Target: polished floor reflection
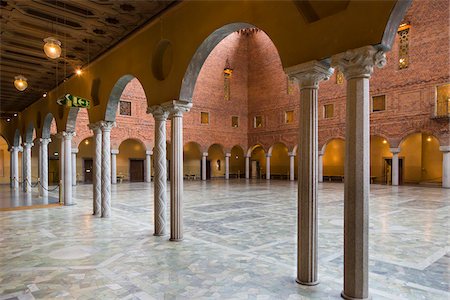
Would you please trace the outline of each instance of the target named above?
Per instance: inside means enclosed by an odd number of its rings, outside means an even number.
[[[191,181],[185,182],[185,241],[177,243],[168,241],[168,237],[153,237],[153,185],[142,183],[113,185],[112,216],[109,220],[91,216],[92,185],[74,187],[75,206],[0,213],[0,299],[125,299],[338,299],[342,288],[343,200],[343,184],[327,183],[319,185],[319,286],[306,287],[295,284],[296,248],[296,183],[284,181],[256,181],[248,183],[244,180],[217,180],[207,182]],[[373,299],[449,299],[449,252],[448,225],[450,190],[438,188],[372,185],[370,205],[370,291]]]
[[[39,195],[39,191],[37,186],[32,188],[32,191],[28,193],[23,192],[22,187],[15,190],[10,188],[9,185],[0,185],[0,209],[9,209],[29,207],[39,205],[55,204],[59,202],[58,194],[52,194],[47,197],[43,197]],[[48,190],[57,191],[58,186],[50,186]]]

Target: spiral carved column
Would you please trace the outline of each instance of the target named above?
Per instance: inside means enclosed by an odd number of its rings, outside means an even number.
[[[44,199],[49,197],[48,196],[48,145],[51,141],[51,139],[49,138],[41,138],[40,141],[40,163],[41,161],[40,170],[40,177],[41,183],[40,187],[41,191],[41,194]]]
[[[101,213],[101,217],[107,218],[111,216],[111,158],[110,135],[111,130],[115,125],[115,123],[110,121],[101,121],[102,139],[102,173],[101,180],[102,188]]]
[[[94,135],[94,147],[93,168],[93,215],[101,215],[101,189],[102,159],[102,137],[101,122],[96,122],[98,123],[88,124],[89,128],[93,131]]]

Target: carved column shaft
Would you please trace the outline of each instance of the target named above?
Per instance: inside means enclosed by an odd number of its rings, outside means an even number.
[[[332,57],[332,64],[340,69],[346,78],[347,82],[346,123],[346,150],[344,175],[345,179],[344,188],[344,289],[341,295],[346,299],[365,299],[369,298],[368,275],[368,251],[369,237],[368,232],[369,210],[370,174],[370,112],[369,79],[373,71],[374,66],[383,67],[386,61],[384,53],[371,46],[367,46],[336,55]]]
[[[51,139],[49,138],[41,138],[40,141],[40,155],[41,159],[40,160],[41,164],[40,169],[40,176],[41,184],[40,186],[41,190],[41,194],[44,198],[48,198],[48,145],[51,141]]]
[[[153,114],[155,121],[155,136],[154,159],[154,236],[164,236],[167,232],[166,226],[167,222],[166,218],[167,202],[166,190],[167,184],[167,176],[166,169],[167,171],[166,148],[166,122],[168,115],[168,111],[163,109],[161,106],[154,106],[149,108],[147,112]]]
[[[145,169],[145,182],[150,183],[151,181],[151,159],[152,151],[146,151]]]
[[[17,146],[13,146],[12,149],[11,155],[12,157],[12,188],[16,190],[19,188],[19,161],[18,157],[19,147]]]
[[[269,180],[270,180],[271,176],[271,168],[270,159],[271,155],[270,154],[266,154],[266,179]]]
[[[391,170],[392,174],[392,185],[394,186],[398,186],[399,184],[399,162],[398,155],[400,151],[400,148],[390,148],[390,152],[393,154],[392,159],[392,166]]]
[[[115,124],[114,122],[106,121],[101,121],[102,139],[102,178],[101,182],[102,186],[101,201],[101,217],[107,218],[111,216],[111,157],[110,136],[111,130]]]
[[[24,143],[23,164],[23,176],[24,180],[23,189],[24,192],[31,192],[31,184],[32,180],[31,175],[31,148],[33,145],[33,143]]]
[[[206,152],[204,152],[202,156],[202,179],[204,182],[207,178],[206,173],[206,169],[207,171],[206,165],[208,153]]]
[[[231,153],[226,153],[225,156],[225,179],[229,180],[230,168],[230,161]]]
[[[245,178],[248,179],[250,178],[250,156],[245,156]]]
[[[94,146],[93,169],[93,215],[101,215],[101,182],[102,178],[101,174],[102,172],[101,168],[102,162],[102,133],[100,123],[96,123],[92,124],[88,124],[89,128],[93,131],[94,135]]]
[[[64,142],[64,197],[64,205],[73,205],[74,203],[72,197],[72,157],[71,153],[72,149],[72,137],[76,134],[73,132],[63,132]]]

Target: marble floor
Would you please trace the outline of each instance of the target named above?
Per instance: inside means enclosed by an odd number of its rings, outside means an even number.
[[[228,181],[216,180],[207,182],[185,181],[185,240],[181,242],[170,242],[167,237],[153,237],[153,185],[146,183],[124,184],[114,185],[112,189],[112,218],[103,219],[92,216],[92,185],[75,186],[74,197],[77,205],[68,207],[0,212],[0,299],[338,299],[342,288],[343,200],[343,183],[325,183],[319,185],[319,285],[310,287],[295,284],[296,248],[296,183],[285,181],[246,181],[237,179]],[[450,266],[449,241],[449,212],[450,190],[438,188],[404,186],[398,187],[371,185],[370,209],[370,293],[374,299],[449,299],[449,270]]]
[[[18,208],[29,207],[38,205],[42,205],[53,204],[58,203],[59,199],[58,194],[51,193],[48,197],[44,198],[39,195],[39,191],[37,186],[32,188],[31,193],[27,193],[23,192],[22,187],[15,190],[11,189],[9,185],[4,184],[0,186],[0,210],[5,209]],[[58,187],[56,186],[50,186],[49,190],[57,191]]]

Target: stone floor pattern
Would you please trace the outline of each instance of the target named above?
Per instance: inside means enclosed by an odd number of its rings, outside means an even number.
[[[343,237],[343,184],[327,183],[319,184],[319,286],[306,287],[295,284],[296,260],[296,204],[297,186],[295,182],[273,181],[214,180],[206,182],[195,181],[185,182],[185,240],[181,242],[169,242],[167,237],[153,237],[153,184],[142,183],[114,185],[112,189],[112,218],[103,219],[92,216],[92,185],[78,185],[74,191],[76,206],[4,212],[0,212],[0,299],[339,299],[342,287]],[[449,299],[449,267],[450,263],[448,226],[450,191],[439,188],[371,185],[370,209],[370,291],[373,299]]]

